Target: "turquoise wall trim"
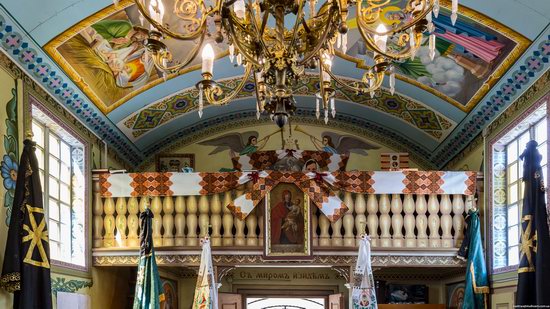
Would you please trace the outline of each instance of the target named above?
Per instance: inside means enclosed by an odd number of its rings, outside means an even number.
[[[84,288],[88,288],[92,287],[93,283],[92,281],[80,280],[71,279],[67,280],[66,278],[60,277],[52,277],[52,293],[57,296],[57,292],[64,292],[75,293],[79,290]]]

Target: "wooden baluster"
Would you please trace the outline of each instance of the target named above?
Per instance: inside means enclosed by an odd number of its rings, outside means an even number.
[[[221,246],[222,242],[220,231],[221,231],[221,215],[222,207],[219,194],[215,194],[211,196],[211,202],[210,200],[212,214],[210,219],[210,223],[212,227],[211,242],[212,246]]]
[[[369,194],[367,200],[367,207],[368,217],[367,215],[368,234],[371,239],[371,244],[374,248],[378,246],[378,240],[379,236],[378,232],[379,220],[377,212],[378,212],[378,202],[375,194]]]
[[[380,217],[380,227],[381,233],[380,237],[381,241],[381,247],[391,247],[391,233],[390,235],[391,218],[389,214],[390,210],[390,202],[388,194],[381,194],[379,202],[379,210],[381,214]]]
[[[151,210],[154,216],[152,222],[153,242],[155,246],[163,246],[162,239],[162,214],[161,216],[162,208],[162,204],[161,199],[158,195],[152,198],[151,205]]]
[[[209,236],[209,224],[210,220],[209,211],[209,203],[208,196],[202,194],[199,198],[199,222],[200,234],[200,238],[205,238],[203,237]]]
[[[222,242],[223,246],[233,246],[234,242],[233,231],[232,233],[234,219],[233,215],[227,207],[232,201],[231,191],[224,192],[223,206],[222,204],[223,216],[222,220],[223,228],[223,237]]]
[[[311,220],[312,224],[311,225],[312,231],[311,236],[312,234],[312,246],[316,247],[319,246],[319,236],[317,233],[317,229],[319,225],[318,211],[318,207],[314,205],[312,205],[310,210],[311,214]]]
[[[452,201],[453,215],[453,221],[454,237],[455,241],[454,244],[455,247],[460,247],[462,243],[464,236],[463,232],[464,226],[464,218],[463,214],[465,205],[464,204],[463,195],[455,194]]]
[[[331,243],[330,236],[329,232],[330,222],[326,216],[321,212],[320,213],[318,222],[320,229],[319,246],[324,247],[329,247]]]
[[[428,209],[429,215],[428,219],[429,233],[429,247],[434,248],[441,248],[441,238],[439,233],[440,223],[439,211],[440,207],[436,194],[430,194],[428,201]]]
[[[115,219],[116,225],[116,236],[115,238],[116,242],[116,246],[121,247],[127,247],[127,233],[126,235],[127,221],[126,214],[127,210],[126,197],[118,197],[116,201],[116,212],[117,214]]]
[[[402,217],[403,206],[400,194],[392,194],[391,207],[392,216],[391,216],[393,235],[392,246],[398,248],[403,247],[404,238],[402,233],[403,225],[403,215]]]
[[[344,197],[344,202],[349,208],[343,218],[343,224],[345,233],[344,234],[344,246],[351,247],[355,246],[356,240],[354,234],[354,218],[353,214],[355,206],[353,197],[351,192],[345,192]]]
[[[164,229],[162,238],[162,242],[163,246],[174,246],[175,242],[174,241],[174,236],[173,232],[174,226],[174,202],[172,196],[165,196],[163,202],[163,227]]]
[[[342,218],[340,218],[340,219],[336,221],[331,223],[332,229],[332,238],[331,242],[332,246],[343,246],[343,240],[341,231],[343,222]],[[336,195],[340,195],[339,194],[336,190],[335,193]]]
[[[257,218],[258,216],[258,223],[257,221],[259,233],[258,236],[258,244],[259,246],[263,246],[264,242],[264,223],[265,225],[264,217],[265,219],[264,213],[265,211],[263,203],[260,203],[256,208]]]
[[[246,217],[245,222],[247,228],[246,239],[246,245],[249,246],[258,246],[258,238],[256,232],[257,222],[258,224],[257,216],[256,214],[257,208],[261,207],[260,203],[259,205],[257,205],[255,209]]]
[[[99,181],[94,179],[93,184],[93,228],[93,244],[94,248],[102,247],[103,243],[103,228],[104,224],[102,215],[103,215],[104,206],[99,189]]]
[[[426,215],[427,209],[427,205],[426,198],[424,194],[418,194],[416,198],[416,210],[417,214],[416,218],[417,238],[417,246],[420,248],[424,248],[428,247],[427,226],[427,219]]]
[[[405,247],[412,248],[417,246],[417,244],[414,230],[415,228],[415,216],[414,218],[415,204],[412,194],[406,194],[404,198],[403,207],[405,214],[404,220],[405,234]]]
[[[197,233],[197,214],[198,208],[196,196],[188,196],[186,205],[187,207],[186,223],[187,227],[186,244],[188,246],[199,246],[199,241]]]
[[[245,232],[244,234],[245,226],[245,222],[244,220],[236,219],[234,222],[236,230],[235,239],[234,241],[236,246],[244,246],[246,245]],[[240,190],[236,192],[236,196],[241,196],[244,192]]]
[[[359,193],[355,195],[355,206],[354,204],[356,214],[355,217],[355,227],[357,235],[359,236],[363,233],[367,234],[367,220],[365,214],[367,207],[365,196]],[[355,245],[359,246],[361,239],[357,237]]]
[[[130,197],[127,204],[128,208],[128,212],[129,214],[127,220],[128,230],[127,247],[139,247],[140,243],[139,242],[139,237],[138,233],[139,227],[139,220],[138,216],[139,210],[139,203],[137,197]]]
[[[452,226],[452,218],[450,214],[452,210],[452,205],[449,194],[444,194],[441,198],[440,209],[441,217],[442,240],[441,244],[443,248],[449,248],[453,247]]]
[[[139,202],[139,210],[140,212],[144,212],[146,208],[148,208],[150,203],[149,202],[149,197],[147,196],[141,196]]]
[[[185,199],[183,196],[177,196],[175,200],[175,212],[176,210],[175,223],[176,230],[175,239],[175,246],[185,246],[185,228],[186,224],[185,220],[185,212],[186,208]]]
[[[104,210],[105,216],[103,221],[105,233],[103,241],[103,247],[115,247],[115,220],[114,216],[115,208],[115,204],[113,198],[109,197],[104,200]]]

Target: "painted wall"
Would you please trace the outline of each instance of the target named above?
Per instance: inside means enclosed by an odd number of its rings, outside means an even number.
[[[172,149],[164,153],[175,154],[190,153],[195,154],[195,171],[208,172],[217,171],[221,168],[230,168],[232,165],[228,149],[213,155],[207,155],[217,147],[211,146],[199,145],[198,143],[225,135],[229,133],[241,133],[249,131],[258,131],[259,141],[264,137],[277,131],[279,129],[273,124],[265,124],[261,125],[241,128],[237,130],[218,132],[218,134],[209,136],[193,144],[176,146]],[[396,152],[396,151],[372,141],[359,137],[361,140],[381,148],[373,150],[368,150],[368,156],[361,155],[352,153],[348,162],[347,170],[380,170],[380,154],[386,152]],[[328,131],[343,135],[352,135],[344,131],[337,130],[327,127],[298,124],[300,128],[321,140],[323,132]],[[299,149],[306,150],[314,150],[316,149],[309,136],[294,130],[296,124],[293,124],[292,140],[298,140]],[[262,150],[276,150],[282,148],[281,134],[278,133],[271,136]],[[155,162],[150,161],[145,163],[142,168],[143,171],[156,171]],[[410,162],[410,167],[419,168],[418,164],[414,162]],[[285,140],[289,138],[289,133],[285,130],[284,135]]]

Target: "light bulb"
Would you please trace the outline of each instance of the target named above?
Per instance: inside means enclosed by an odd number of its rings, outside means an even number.
[[[387,28],[383,24],[379,24],[377,28],[376,27],[376,32],[384,35],[374,35],[374,40],[376,45],[382,52],[386,52],[387,48],[387,42],[388,36],[384,34],[387,32]]]
[[[242,19],[243,18],[245,17],[245,4],[244,0],[237,0],[233,5],[233,9],[237,17]]]
[[[203,47],[202,54],[202,73],[206,73],[213,74],[213,64],[215,56],[214,51],[210,43],[208,43]]]
[[[429,55],[431,60],[433,61],[435,56],[435,50],[436,36],[433,34],[432,33],[429,37]]]

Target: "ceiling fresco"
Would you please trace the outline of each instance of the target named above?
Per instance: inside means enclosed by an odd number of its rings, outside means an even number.
[[[41,10],[28,9],[43,4],[37,0],[23,1],[7,0],[0,3],[0,48],[68,109],[126,160],[134,166],[177,143],[184,144],[198,135],[203,136],[214,127],[231,129],[228,122],[252,124],[256,121],[263,123],[269,119],[255,120],[254,85],[250,82],[235,101],[226,106],[206,106],[202,120],[196,113],[197,95],[194,85],[200,78],[200,59],[194,59],[190,68],[165,77],[154,68],[144,52],[145,31],[150,25],[142,22],[131,0],[123,0],[116,6],[109,0],[59,0]],[[485,126],[523,93],[548,70],[550,53],[550,1],[501,0],[498,4],[469,0],[460,0],[459,19],[454,27],[449,24],[448,11],[442,9],[438,18],[434,20],[437,30],[437,53],[433,62],[421,49],[416,58],[407,60],[397,66],[396,95],[390,96],[387,85],[373,97],[350,93],[337,86],[337,117],[329,120],[328,126],[346,126],[346,130],[395,145],[417,157],[421,157],[435,168],[443,166],[481,132]],[[360,79],[362,63],[371,61],[364,54],[364,46],[357,33],[352,17],[348,21],[350,28],[347,52],[334,62],[333,73],[350,82]],[[298,110],[294,121],[326,126],[314,118],[314,98],[308,95],[317,88],[317,77],[311,72],[296,86]],[[229,91],[243,73],[243,69],[229,62],[225,44],[216,46],[215,76]],[[167,45],[177,52],[174,59],[182,59],[196,45],[167,40]],[[389,10],[384,16],[389,20],[396,17],[396,12]],[[376,133],[371,135],[365,134],[368,129]],[[449,1],[441,1],[444,6],[449,6]]]

